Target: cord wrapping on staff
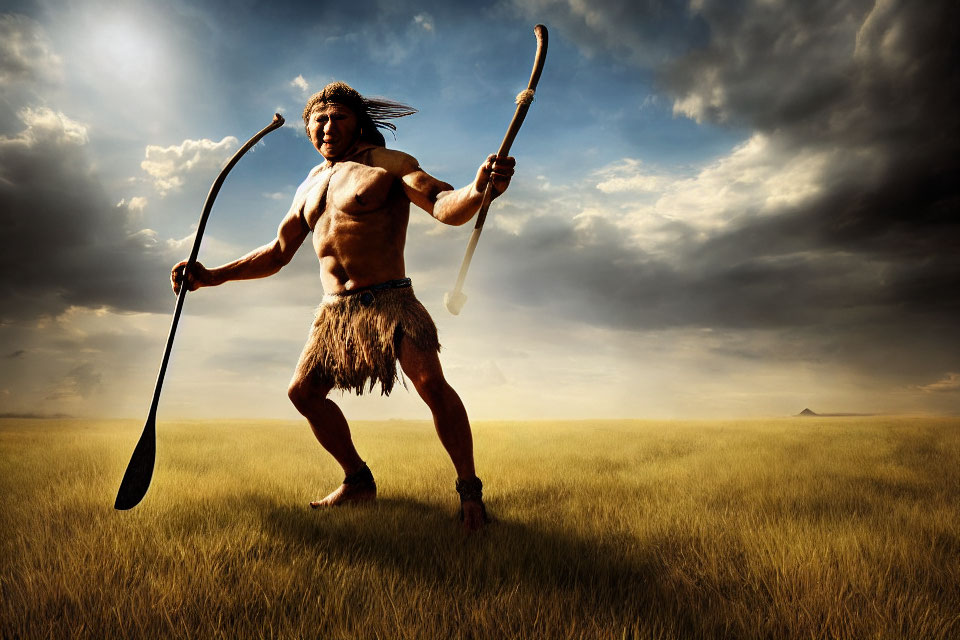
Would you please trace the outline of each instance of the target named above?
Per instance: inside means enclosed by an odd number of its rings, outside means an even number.
[[[525,89],[518,94],[514,102],[518,105],[530,105],[534,99],[535,91],[530,89]]]

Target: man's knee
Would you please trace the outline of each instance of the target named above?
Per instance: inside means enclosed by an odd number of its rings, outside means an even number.
[[[433,401],[440,401],[452,390],[442,373],[434,371],[419,371],[413,376],[411,376],[411,380],[421,397],[429,403]]]
[[[329,390],[303,377],[295,377],[289,384],[287,392],[290,400],[301,413],[324,401]]]

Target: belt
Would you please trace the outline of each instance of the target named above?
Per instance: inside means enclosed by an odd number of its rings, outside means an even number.
[[[330,297],[335,298],[358,296],[360,303],[364,306],[369,306],[373,301],[375,297],[374,293],[380,291],[403,288],[407,288],[412,286],[412,280],[409,278],[402,278],[388,281],[381,283],[324,295],[324,298]]]

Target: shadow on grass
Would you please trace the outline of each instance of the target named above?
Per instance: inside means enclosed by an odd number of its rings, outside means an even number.
[[[604,533],[601,540],[578,537],[572,522],[565,532],[560,524],[497,519],[481,533],[467,535],[455,518],[453,504],[446,508],[402,498],[379,499],[375,505],[318,510],[281,503],[262,495],[246,497],[246,507],[258,510],[267,531],[293,545],[302,545],[310,552],[350,562],[370,564],[434,588],[447,590],[453,599],[463,603],[475,599],[496,600],[521,587],[528,593],[554,595],[571,607],[570,616],[631,628],[640,620],[658,620],[654,625],[685,635],[704,633],[702,622],[693,618],[698,613],[682,609],[677,594],[684,589],[658,562],[654,548],[645,550],[636,539],[616,532]]]

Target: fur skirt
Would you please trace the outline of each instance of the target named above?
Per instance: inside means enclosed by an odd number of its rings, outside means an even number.
[[[401,340],[406,335],[422,350],[440,350],[436,326],[428,312],[415,296],[411,287],[405,287],[352,295],[326,295],[319,307],[305,347],[298,364],[297,376],[309,376],[314,381],[333,388],[353,391],[360,395],[380,384],[382,395],[389,395],[398,377],[397,362]]]

